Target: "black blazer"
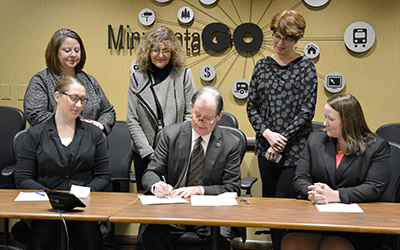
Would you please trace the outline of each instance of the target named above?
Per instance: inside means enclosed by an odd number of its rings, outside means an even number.
[[[43,190],[48,189],[65,190],[69,190],[72,184],[91,187],[91,191],[103,191],[107,188],[111,181],[108,152],[105,139],[100,129],[93,125],[82,121],[78,117],[76,120],[76,128],[73,140],[67,148],[63,146],[59,137],[53,115],[50,119],[30,128],[25,135],[24,146],[18,154],[18,158],[16,174],[16,187],[22,189],[34,189]]]
[[[318,182],[324,183],[334,190],[338,190],[341,202],[346,203],[353,203],[379,201],[386,189],[390,180],[391,169],[390,156],[390,147],[388,142],[379,137],[375,137],[376,141],[367,147],[364,155],[345,155],[336,170],[336,139],[332,139],[327,136],[325,132],[316,132],[310,134],[297,166],[293,182],[294,190],[303,198],[307,199],[308,186]]]

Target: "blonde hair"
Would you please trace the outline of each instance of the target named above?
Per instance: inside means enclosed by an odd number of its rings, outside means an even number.
[[[304,17],[295,10],[285,10],[275,15],[272,19],[271,23],[270,28],[273,33],[278,32],[282,34],[285,37],[295,40],[296,42],[301,39],[304,35],[306,24]]]
[[[182,46],[173,31],[167,27],[163,25],[157,25],[150,29],[144,36],[141,40],[136,53],[136,62],[138,67],[146,71],[150,70],[151,63],[150,54],[152,48],[158,48],[161,43],[166,43],[165,44],[171,52],[171,57],[170,61],[173,67],[177,69],[185,68],[186,64],[186,57]]]

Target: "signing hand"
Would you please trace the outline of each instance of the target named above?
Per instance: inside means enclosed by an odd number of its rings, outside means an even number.
[[[173,198],[174,197],[180,197],[187,198],[191,196],[192,195],[200,195],[201,193],[201,188],[198,186],[191,186],[189,187],[184,187],[177,189],[173,190],[171,194]]]
[[[310,191],[308,193],[308,199],[314,203],[315,204],[326,204],[334,202],[340,202],[339,193],[337,190],[333,190],[327,185],[323,183],[314,183],[314,185],[309,186]]]
[[[287,139],[285,137],[278,133],[272,131],[268,129],[266,129],[263,133],[263,135],[268,141],[270,145],[275,151],[279,153],[283,151],[286,145],[286,143]]]
[[[172,191],[173,191],[173,187],[172,186],[168,184],[163,181],[160,181],[156,183],[154,187],[154,195],[155,193],[156,197],[161,198],[169,197]]]

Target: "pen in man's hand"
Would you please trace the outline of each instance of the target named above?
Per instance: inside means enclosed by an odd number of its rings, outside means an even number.
[[[244,199],[240,199],[240,201],[248,205],[249,205],[249,201],[248,201]]]
[[[164,182],[168,185],[167,183],[164,175],[162,175],[162,178],[163,182]],[[171,198],[171,194],[169,191],[167,197],[170,198]]]

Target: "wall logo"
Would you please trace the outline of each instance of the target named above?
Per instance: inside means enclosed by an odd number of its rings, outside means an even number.
[[[140,23],[146,26],[152,25],[154,23],[155,19],[155,14],[151,9],[147,8],[140,10],[138,17],[140,22]]]
[[[192,9],[189,7],[185,6],[181,8],[180,8],[177,14],[178,20],[181,22],[186,24],[191,22],[194,18],[194,13]]]
[[[337,93],[341,91],[342,91],[345,86],[345,79],[343,75],[340,72],[332,71],[325,76],[324,81],[324,85],[326,90],[332,93]]]
[[[320,50],[319,46],[315,43],[309,43],[305,46],[304,51],[304,53],[308,58],[313,59],[319,56],[320,52]]]
[[[375,41],[375,34],[374,30],[370,24],[363,22],[356,22],[352,24],[346,29],[344,36],[344,40],[347,48],[354,52],[358,52],[358,53],[367,51],[368,50],[372,47]]]
[[[243,79],[237,79],[232,85],[231,89],[232,93],[236,98],[240,99],[244,99],[248,97],[249,82],[247,80]]]

